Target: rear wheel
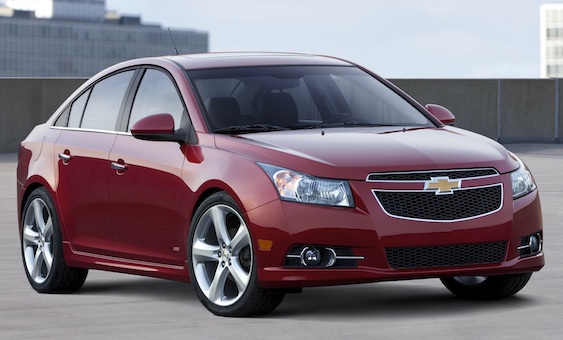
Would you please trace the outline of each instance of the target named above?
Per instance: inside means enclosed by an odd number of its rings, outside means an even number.
[[[232,198],[222,191],[208,197],[198,208],[194,216],[190,230],[188,253],[190,277],[198,298],[206,308],[216,315],[229,316],[247,316],[268,313],[277,307],[283,299],[284,294],[275,294],[260,287],[257,280],[257,266],[250,233],[237,205]]]
[[[477,300],[494,299],[502,298],[514,295],[522,289],[527,283],[533,273],[525,273],[523,274],[496,276],[484,277],[486,276],[462,276],[443,278],[441,280],[445,287],[458,297]]]
[[[42,293],[70,292],[78,290],[83,284],[88,273],[88,269],[70,268],[66,266],[63,255],[62,238],[59,222],[52,200],[48,192],[43,188],[38,188],[33,191],[26,201],[22,217],[21,236],[22,256],[25,272],[30,283],[35,290]]]

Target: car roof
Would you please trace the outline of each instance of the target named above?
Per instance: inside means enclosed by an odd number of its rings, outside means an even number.
[[[258,66],[291,65],[319,65],[350,66],[354,64],[344,60],[332,57],[308,54],[273,52],[233,52],[231,53],[214,53],[194,54],[171,56],[163,57],[181,65],[185,70],[212,68]]]
[[[89,84],[111,73],[132,67],[144,65],[154,65],[164,67],[175,65],[186,70],[238,67],[265,66],[300,65],[343,66],[357,66],[356,64],[339,58],[327,56],[319,55],[296,53],[276,52],[230,52],[228,53],[208,53],[146,57],[124,61],[109,67],[101,71],[88,80],[85,85]]]

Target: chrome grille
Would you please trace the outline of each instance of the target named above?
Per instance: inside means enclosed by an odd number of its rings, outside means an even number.
[[[400,172],[378,173],[368,174],[367,181],[391,181],[395,182],[412,181],[425,181],[429,180],[433,177],[448,177],[451,179],[463,179],[484,177],[488,177],[498,175],[498,172],[492,168],[485,168],[481,169],[451,170],[424,171],[414,172]]]
[[[399,191],[373,190],[373,192],[383,210],[389,215],[394,217],[418,220],[431,221],[453,221],[479,217],[493,213],[499,210],[502,206],[502,201],[503,195],[502,188],[502,184],[494,184],[496,185],[472,188],[466,188],[454,190],[453,194],[441,195],[436,195],[435,192],[423,191]]]
[[[504,260],[506,253],[506,248],[507,242],[502,242],[471,244],[440,246],[416,247],[386,248],[386,254],[389,266],[394,269],[402,269],[425,268],[475,265],[499,263]]]

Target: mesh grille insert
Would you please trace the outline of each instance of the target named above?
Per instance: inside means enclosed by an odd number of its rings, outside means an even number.
[[[502,185],[499,184],[491,186],[456,190],[453,194],[437,195],[433,192],[419,191],[383,191],[373,190],[375,196],[386,213],[392,216],[413,219],[435,221],[449,221],[458,220],[481,216],[494,212],[500,209],[502,205]]]
[[[473,244],[440,246],[418,247],[390,248],[386,248],[387,259],[390,267],[394,269],[402,269],[425,268],[474,265],[500,263],[505,259],[507,241],[502,242]]]

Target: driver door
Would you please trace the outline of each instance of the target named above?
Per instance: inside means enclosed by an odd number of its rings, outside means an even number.
[[[129,133],[129,129],[137,120],[153,114],[170,113],[174,118],[177,129],[182,119],[189,119],[172,77],[162,70],[149,68],[145,70],[131,107],[131,112],[126,133],[119,133],[109,156],[114,171],[109,177],[109,195],[115,255],[123,258],[169,265],[183,265],[186,254],[183,229],[186,218],[180,194],[184,183],[181,177],[183,164],[185,160],[180,143],[174,142],[137,140]]]

